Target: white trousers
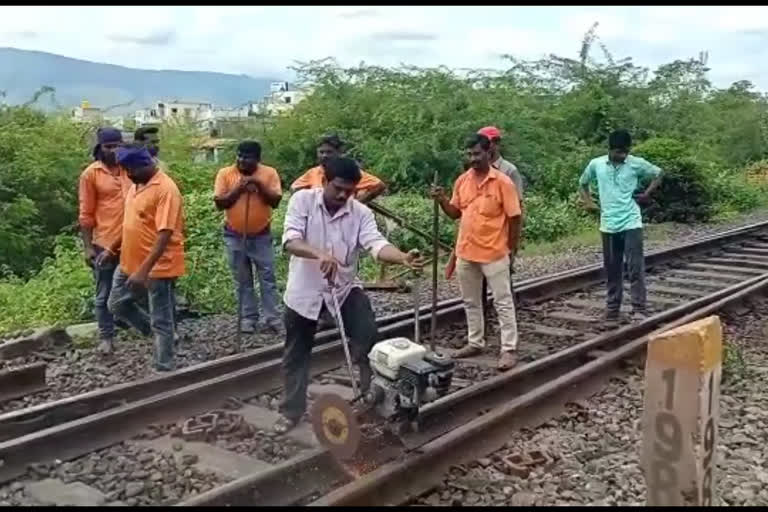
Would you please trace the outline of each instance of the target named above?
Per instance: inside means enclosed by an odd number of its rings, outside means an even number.
[[[485,276],[492,293],[495,307],[500,324],[501,338],[501,352],[516,351],[518,338],[514,297],[512,293],[509,263],[509,257],[505,256],[501,259],[488,263],[479,263],[458,259],[456,268],[465,311],[467,319],[469,345],[481,348],[486,347],[484,317],[482,310],[482,281]]]

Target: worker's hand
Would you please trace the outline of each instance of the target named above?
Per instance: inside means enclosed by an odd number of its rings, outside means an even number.
[[[84,260],[87,266],[93,268],[97,255],[95,248],[90,247],[85,249],[84,254]]]
[[[114,263],[117,259],[117,255],[107,249],[105,249],[96,257],[95,262],[96,267],[102,267],[111,263]]]
[[[584,206],[587,211],[595,211],[599,212],[600,210],[599,206],[593,201],[591,200],[584,203]]]
[[[126,282],[126,286],[133,291],[137,292],[146,289],[149,277],[147,272],[139,270],[140,271],[135,272],[129,276]]]
[[[338,268],[339,263],[331,254],[325,253],[319,258],[320,262],[320,269],[323,274],[325,278],[330,284],[334,283]]]
[[[430,198],[435,199],[441,202],[447,201],[447,197],[445,191],[443,187],[439,186],[432,185],[429,190],[428,194]]]
[[[241,176],[240,181],[238,185],[241,191],[252,192],[257,192],[260,190],[259,186],[260,186],[254,175],[248,176]]]
[[[404,258],[403,265],[409,268],[416,270],[421,270],[425,263],[424,257],[420,253],[418,249],[413,249],[406,253]]]
[[[634,198],[637,203],[642,206],[647,205],[650,203],[650,197],[647,193],[643,192],[634,195]]]

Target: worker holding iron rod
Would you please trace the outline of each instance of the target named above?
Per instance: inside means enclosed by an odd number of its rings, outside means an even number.
[[[467,319],[468,333],[468,344],[453,355],[457,358],[466,358],[480,355],[486,346],[485,323],[482,308],[482,282],[485,277],[492,291],[501,329],[501,350],[498,367],[502,371],[510,369],[518,363],[517,348],[518,337],[515,308],[510,281],[510,256],[516,254],[520,231],[520,210],[518,197],[513,181],[491,165],[490,140],[482,134],[476,134],[469,138],[465,146],[470,168],[459,177],[454,184],[452,198],[448,198],[441,187],[432,187],[431,194],[439,203],[445,214],[452,219],[460,219],[456,249],[458,279]]]
[[[511,179],[517,190],[521,213],[520,217],[521,229],[524,221],[525,212],[523,199],[524,191],[524,186],[522,174],[514,164],[503,158],[500,152],[501,140],[501,130],[494,126],[487,126],[478,130],[478,134],[486,136],[491,141],[490,158],[492,166],[506,175]],[[487,281],[484,277],[482,286],[483,308],[483,314],[487,315]],[[510,253],[510,280],[513,293],[514,293],[514,273],[515,255]]]
[[[278,310],[279,300],[274,269],[274,254],[271,222],[272,210],[278,206],[283,196],[279,176],[275,169],[261,163],[261,145],[255,141],[242,141],[237,148],[236,164],[220,169],[215,180],[214,200],[216,207],[226,212],[226,221],[223,232],[229,262],[237,290],[238,306],[238,332],[249,334],[258,330],[275,334],[280,331],[280,320]],[[252,264],[258,273],[261,301],[261,323],[254,292]]]
[[[282,243],[285,251],[291,255],[284,298],[286,339],[283,355],[284,385],[285,394],[281,406],[281,416],[274,427],[276,432],[284,433],[296,426],[305,411],[311,353],[319,316],[323,310],[334,311],[334,301],[338,300],[340,312],[346,332],[349,336],[352,358],[360,369],[360,392],[367,393],[372,375],[367,356],[378,336],[373,309],[357,275],[357,264],[361,250],[368,251],[378,261],[402,265],[416,269],[423,267],[423,260],[416,250],[404,253],[387,241],[378,229],[372,211],[353,197],[362,173],[354,160],[344,157],[332,157],[323,163],[326,180],[322,189],[299,190],[290,198],[285,218]]]

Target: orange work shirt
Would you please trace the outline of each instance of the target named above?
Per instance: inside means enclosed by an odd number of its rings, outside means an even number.
[[[120,263],[122,271],[129,275],[137,271],[151,251],[160,231],[172,229],[172,234],[166,249],[150,272],[149,277],[154,279],[161,278],[175,278],[184,274],[185,268],[183,230],[183,216],[182,197],[175,182],[164,172],[158,170],[147,184],[140,186],[134,185],[130,188],[126,197]]]
[[[122,167],[118,166],[116,174],[112,172],[100,161],[96,161],[84,169],[80,176],[78,193],[79,205],[79,214],[78,219],[80,226],[93,228],[92,242],[103,248],[110,248],[121,237],[125,197],[132,184],[125,171]]]
[[[521,214],[517,191],[511,179],[493,167],[481,182],[474,169],[470,169],[459,176],[454,185],[452,197],[450,203],[462,212],[456,249],[456,256],[470,262],[489,263],[498,260],[509,254],[509,218],[515,217]]]
[[[233,230],[239,233],[246,233],[245,218],[246,201],[249,201],[248,208],[247,235],[260,233],[269,226],[272,214],[272,208],[258,192],[242,193],[233,205],[225,211],[227,225]],[[237,186],[242,176],[236,165],[232,165],[219,170],[215,179],[214,193],[215,197],[222,197],[227,194]],[[268,188],[276,194],[282,194],[281,184],[279,176],[275,169],[260,163],[254,175]]]
[[[325,186],[325,171],[321,166],[317,166],[308,170],[291,184],[291,190],[296,190],[306,188],[319,188]],[[368,190],[384,182],[373,175],[366,172],[361,169],[362,178],[356,187],[356,193],[361,191]]]

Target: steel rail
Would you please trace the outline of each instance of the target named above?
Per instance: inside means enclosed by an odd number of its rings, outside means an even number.
[[[317,506],[350,506],[401,505],[410,501],[432,488],[442,477],[451,465],[472,459],[501,447],[509,435],[509,423],[514,417],[527,412],[536,405],[596,374],[643,349],[653,336],[711,314],[752,294],[764,291],[768,286],[768,277],[760,276],[730,288],[731,294],[687,314],[649,333],[634,339],[588,362],[494,408],[485,414],[467,422],[444,435],[421,446],[418,452],[404,461],[389,462],[356,480],[333,491],[310,504]]]
[[[613,361],[610,356],[630,345],[636,348],[638,341],[700,317],[768,286],[768,274],[763,274],[733,285],[649,318],[642,322],[592,339],[560,351],[506,373],[470,386],[429,404],[420,411],[419,433],[407,435],[402,438],[407,451],[422,453],[439,440],[463,431],[466,425],[484,424],[481,420],[507,403],[522,403],[528,406],[530,397],[550,397],[552,382],[562,382],[562,376],[589,375],[596,361]],[[305,482],[300,487],[284,484],[276,475],[304,474],[326,457],[329,453],[321,449],[311,458],[288,461],[268,477],[261,475],[248,476],[227,484],[226,489],[214,489],[180,505],[259,505],[292,504],[312,493],[313,487]],[[389,496],[375,495],[378,476],[365,476],[339,491],[334,491],[315,503],[339,505],[368,505],[388,503]],[[405,465],[401,472],[399,463],[394,463],[392,473],[406,480],[420,481],[420,472],[434,474],[434,469],[427,464],[410,473]],[[339,482],[351,480],[350,476],[341,465],[324,462],[323,466],[327,479]],[[588,353],[611,344],[611,350],[585,359]],[[453,442],[442,455],[449,458],[459,447]],[[380,469],[387,478],[393,478],[386,465],[370,474],[380,475]],[[477,446],[467,449],[461,448],[462,452],[477,455]],[[360,488],[367,493],[365,499],[359,497]],[[393,488],[398,490],[403,481],[399,480]],[[359,484],[373,478],[374,483]],[[484,429],[479,429],[477,435],[483,436]],[[327,487],[327,481],[323,480],[323,487]]]
[[[194,414],[215,406],[228,396],[248,397],[279,387],[281,346],[260,349],[248,355],[242,354],[185,369],[168,376],[144,380],[142,391],[117,386],[110,388],[113,399],[128,400],[121,393],[135,393],[132,403],[118,405],[113,402],[111,408],[94,413],[86,411],[86,417],[74,419],[70,417],[48,418],[43,421],[44,428],[38,430],[40,415],[47,411],[61,412],[92,400],[95,404],[109,394],[102,390],[71,398],[18,411],[0,416],[0,435],[5,430],[7,437],[0,444],[0,482],[18,476],[28,462],[70,458],[108,445],[139,433],[147,424],[174,420],[183,414]],[[540,287],[553,287],[563,292],[571,290],[562,283],[577,280],[583,287],[588,276],[596,277],[593,268],[588,267],[558,274],[560,279],[548,277],[531,280],[519,286],[517,292],[525,298],[541,298]],[[670,259],[686,251],[707,248],[712,244],[720,244],[766,226],[768,222],[732,230],[675,248],[653,253],[648,257]],[[315,375],[340,366],[340,343],[333,340],[333,330],[318,335],[320,342],[325,336],[326,344],[314,348],[311,373]],[[412,312],[404,312],[385,317],[386,323],[380,330],[381,337],[401,335],[413,329]],[[440,319],[462,315],[463,309],[459,298],[441,302]],[[203,380],[194,379],[203,373],[209,375],[234,361],[245,366],[235,371]],[[420,322],[429,322],[431,306],[420,308]],[[166,385],[173,381],[177,387],[157,393],[158,386]],[[254,365],[254,354],[259,354],[263,359]]]

